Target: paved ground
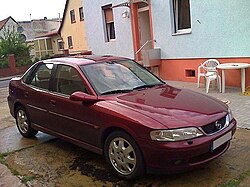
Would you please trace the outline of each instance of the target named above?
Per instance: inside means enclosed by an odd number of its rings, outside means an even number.
[[[165,186],[174,187],[179,186],[186,187],[201,186],[212,187],[216,186],[227,187],[235,186],[250,187],[250,165],[249,161],[250,149],[250,131],[245,128],[250,128],[249,122],[247,119],[250,113],[249,96],[242,96],[239,94],[240,90],[233,88],[227,89],[225,94],[221,94],[211,88],[209,95],[213,96],[222,100],[228,100],[236,118],[238,119],[238,126],[243,128],[238,129],[232,141],[231,147],[224,155],[200,169],[191,172],[175,175],[147,175],[139,180],[131,181],[126,181],[120,180],[109,173],[103,157],[80,148],[64,141],[42,133],[39,133],[36,138],[30,139],[22,138],[16,129],[14,120],[9,114],[6,97],[8,93],[8,87],[0,88],[0,183],[0,187],[31,186],[99,186]],[[197,89],[195,84],[167,81],[170,84],[182,88],[187,88],[201,92],[204,92],[204,88]]]

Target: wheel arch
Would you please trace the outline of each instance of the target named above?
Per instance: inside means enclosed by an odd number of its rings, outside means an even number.
[[[21,106],[22,107],[25,109],[26,109],[22,103],[18,101],[16,103],[15,101],[14,108],[14,112],[13,110],[14,114],[14,117],[16,117],[16,109]]]
[[[111,126],[109,127],[102,132],[101,138],[100,142],[101,140],[101,146],[103,153],[101,154],[104,154],[104,150],[105,142],[107,138],[112,132],[119,131],[125,132],[127,134],[132,138],[137,145],[139,149],[139,150],[141,153],[144,164],[146,164],[144,157],[143,152],[141,149],[141,148],[135,138],[136,134],[134,132],[123,129],[125,128],[115,126]]]

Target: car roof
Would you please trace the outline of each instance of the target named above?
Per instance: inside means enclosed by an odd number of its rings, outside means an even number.
[[[42,61],[46,63],[53,62],[66,63],[68,64],[83,65],[97,63],[110,61],[123,60],[127,60],[128,58],[112,56],[106,56],[88,55],[80,55],[76,56],[71,56],[67,57],[55,58]]]

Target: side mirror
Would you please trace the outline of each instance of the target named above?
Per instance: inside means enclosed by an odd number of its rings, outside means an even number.
[[[73,101],[80,101],[84,103],[95,102],[99,101],[98,100],[97,96],[90,95],[80,91],[77,91],[70,95],[69,99]]]

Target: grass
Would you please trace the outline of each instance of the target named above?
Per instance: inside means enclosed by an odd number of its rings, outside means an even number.
[[[0,163],[6,165],[10,170],[13,175],[18,177],[20,178],[22,183],[26,184],[27,182],[32,180],[36,178],[33,176],[22,176],[17,170],[10,167],[9,167],[7,163],[5,163],[5,157],[6,157],[12,153],[14,152],[7,152],[5,153],[0,153]]]
[[[219,185],[219,187],[238,187],[242,181],[248,177],[250,177],[250,170],[247,171],[242,173],[237,177],[223,184]]]
[[[7,157],[10,153],[11,155],[11,152],[8,152],[4,153],[0,153],[0,163],[2,163],[3,165],[6,155]]]
[[[27,182],[32,180],[36,178],[33,176],[23,176],[21,179],[22,183],[26,184]]]
[[[15,176],[20,176],[20,174],[17,170],[13,169],[12,171],[11,169],[12,174]]]

